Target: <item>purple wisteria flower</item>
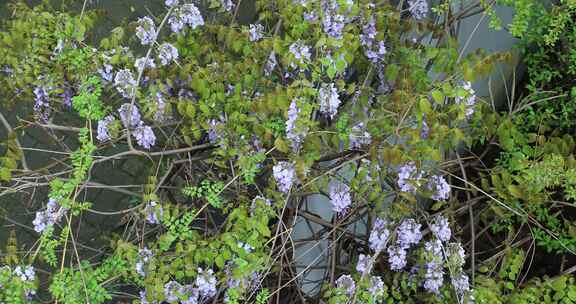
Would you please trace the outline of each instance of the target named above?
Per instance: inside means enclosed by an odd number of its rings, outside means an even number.
[[[45,210],[36,212],[36,216],[32,223],[33,223],[35,231],[39,233],[43,232],[47,228],[53,225],[61,219],[64,214],[68,209],[61,207],[55,199],[50,198],[48,202]]]
[[[97,134],[97,139],[101,142],[107,141],[111,139],[111,135],[110,135],[108,127],[110,123],[114,122],[114,117],[111,115],[109,115],[98,121]]]
[[[345,24],[345,17],[332,11],[327,13],[324,17],[323,21],[322,21],[324,32],[329,36],[336,39],[342,39],[343,31]]]
[[[35,278],[35,271],[33,266],[29,265],[24,267],[20,266],[16,266],[14,270],[14,274],[19,277],[22,281],[26,282],[27,281],[33,281]]]
[[[270,76],[277,65],[277,61],[275,52],[271,52],[268,58],[264,68],[264,72],[265,76]]]
[[[98,73],[99,73],[103,81],[107,83],[112,82],[112,81],[114,78],[113,70],[113,66],[109,64],[105,64],[101,67],[103,68],[98,69]]]
[[[295,165],[292,163],[284,161],[279,161],[273,168],[273,175],[277,183],[278,188],[281,192],[288,193],[293,185],[297,180],[295,168]]]
[[[335,87],[334,83],[329,83],[331,84],[325,85],[319,89],[318,96],[319,94],[320,108],[320,112],[329,116],[332,120],[337,113],[339,105],[341,103],[337,88]]]
[[[450,186],[446,180],[443,176],[436,175],[432,175],[428,180],[428,189],[433,190],[434,194],[432,195],[432,199],[438,201],[447,200],[450,195]]]
[[[138,258],[136,263],[135,265],[136,271],[140,276],[144,277],[146,274],[145,268],[148,263],[153,256],[153,254],[151,250],[145,247],[144,248],[139,250],[138,254]]]
[[[364,123],[360,122],[351,128],[351,131],[349,136],[350,148],[352,149],[356,149],[360,148],[365,145],[369,145],[371,143],[372,137],[371,139],[371,134],[368,132],[366,127]]]
[[[444,271],[441,263],[435,261],[431,261],[426,263],[426,272],[424,276],[425,280],[423,284],[423,287],[430,292],[438,294],[440,289],[443,284]]]
[[[194,4],[190,3],[186,3],[173,12],[173,13],[168,20],[168,24],[170,25],[172,31],[177,34],[181,32],[184,26],[188,25],[192,29],[194,29],[205,24],[204,20],[198,8]]]
[[[45,123],[48,122],[49,117],[51,109],[49,102],[49,95],[46,88],[42,87],[37,87],[33,90],[35,97],[35,103],[33,108],[36,118],[40,121]]]
[[[408,0],[409,10],[412,16],[417,20],[421,20],[425,18],[426,18],[429,9],[427,0]]]
[[[179,56],[178,50],[171,44],[166,42],[161,45],[160,46],[158,50],[158,57],[160,61],[161,65],[165,66],[172,62],[177,60]]]
[[[146,57],[142,57],[137,59],[136,58],[134,66],[139,73],[143,70],[147,68],[153,69],[157,66],[152,58],[148,58],[146,61]]]
[[[318,19],[318,17],[315,11],[311,11],[313,12],[303,12],[303,17],[305,21],[309,23],[313,23],[317,21]]]
[[[170,7],[177,6],[179,4],[179,0],[166,0],[165,3],[166,6]]]
[[[335,282],[337,288],[343,290],[346,294],[350,296],[354,294],[356,286],[354,279],[349,275],[341,275]]]
[[[297,128],[296,123],[300,110],[297,105],[297,101],[292,99],[288,112],[288,118],[286,122],[286,135],[291,144],[292,149],[294,152],[298,152],[305,137],[307,132],[307,128],[303,129],[304,128]]]
[[[126,98],[130,98],[133,96],[137,83],[131,71],[127,69],[124,69],[117,72],[114,79],[114,84],[116,88],[121,95]]]
[[[164,295],[166,299],[166,301],[171,302],[175,302],[179,300],[179,296],[178,296],[181,286],[178,282],[174,281],[169,281],[171,282],[167,282],[164,286]]]
[[[122,123],[125,128],[133,128],[141,124],[141,116],[138,107],[129,103],[123,103],[118,110],[119,115]]]
[[[453,242],[455,243],[451,243],[447,244],[446,249],[447,254],[446,254],[450,264],[455,267],[460,268],[465,264],[465,252],[460,242]]]
[[[455,99],[456,104],[464,103],[466,110],[465,114],[466,118],[470,118],[473,114],[475,110],[476,98],[475,92],[472,88],[472,84],[469,82],[465,82],[462,86],[462,88],[466,91],[466,95],[465,97],[461,97],[457,96]]]
[[[200,293],[199,295],[199,290],[191,285],[186,285],[181,287],[179,291],[181,295],[180,299],[180,303],[183,304],[200,304],[199,299]]]
[[[433,234],[441,241],[446,242],[450,240],[451,234],[451,230],[449,226],[449,222],[448,221],[444,216],[438,215],[433,218],[430,224],[430,229]]]
[[[422,124],[421,132],[420,133],[420,137],[423,139],[427,139],[429,136],[430,129],[427,123],[427,121],[425,117],[423,117]]]
[[[387,53],[387,49],[385,44],[384,41],[379,41],[377,45],[375,45],[373,49],[366,50],[366,54],[367,58],[373,62],[378,62]]]
[[[332,205],[332,210],[337,213],[343,213],[348,209],[352,202],[350,191],[350,187],[344,183],[339,181],[331,181],[329,187],[329,195]]]
[[[157,122],[163,122],[168,119],[171,118],[167,116],[166,108],[167,104],[164,98],[164,96],[161,92],[157,92],[156,95],[156,107],[154,115],[154,120]]]
[[[249,37],[250,41],[253,42],[260,40],[263,38],[264,31],[264,27],[260,24],[250,24]]]
[[[418,244],[422,238],[421,224],[417,223],[414,219],[405,219],[400,224],[397,229],[397,244],[401,247],[407,249],[414,245]]]
[[[371,18],[363,27],[362,33],[360,35],[360,40],[362,45],[366,47],[371,48],[373,44],[377,34],[377,32],[374,18]]]
[[[142,122],[139,126],[134,129],[133,133],[132,133],[136,140],[138,144],[142,147],[146,149],[150,149],[151,147],[155,145],[156,138],[154,133],[151,127],[143,124]]]
[[[452,284],[459,295],[462,295],[469,291],[470,291],[469,278],[465,273],[461,272],[461,273],[455,275],[453,279],[452,280]]]
[[[422,178],[422,172],[418,171],[414,163],[415,162],[410,162],[398,168],[398,184],[400,191],[412,193],[416,193],[416,188],[415,184]]]
[[[389,223],[388,221],[380,218],[377,218],[374,222],[369,238],[370,247],[373,251],[378,252],[385,249],[387,241],[390,236],[390,230],[388,229]]]
[[[405,249],[400,246],[394,245],[396,246],[392,246],[388,247],[387,251],[389,256],[389,259],[390,269],[394,271],[398,271],[403,269],[406,266],[407,262],[406,257],[407,253]]]
[[[305,62],[309,61],[311,57],[310,48],[306,45],[301,42],[302,41],[298,41],[293,43],[292,43],[289,48],[290,53],[292,53],[294,57],[300,64],[304,64]],[[292,65],[293,68],[296,65]]]
[[[384,294],[384,284],[380,276],[372,276],[370,279],[370,286],[368,289],[368,291],[372,296],[374,298],[382,297]]]
[[[142,45],[149,45],[153,43],[156,38],[157,32],[155,24],[153,20],[150,17],[146,16],[145,17],[139,18],[137,22],[138,26],[136,29],[136,35],[140,40]]]
[[[371,256],[362,254],[360,254],[358,260],[356,267],[356,270],[364,275],[365,274],[370,273],[372,266]]]
[[[163,215],[163,209],[161,205],[154,201],[150,201],[146,206],[144,210],[145,215],[146,217],[146,221],[150,224],[160,224],[160,219]]]
[[[213,298],[216,294],[216,284],[217,282],[212,270],[213,269],[203,270],[202,268],[198,268],[198,275],[196,278],[195,283],[198,289],[200,296],[207,298]]]

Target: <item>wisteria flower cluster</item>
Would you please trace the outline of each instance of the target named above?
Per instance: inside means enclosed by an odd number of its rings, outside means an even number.
[[[59,205],[56,199],[50,198],[48,202],[45,210],[36,212],[35,220],[33,220],[34,230],[39,233],[43,232],[46,228],[50,227],[57,223],[64,215],[66,213],[67,209]]]

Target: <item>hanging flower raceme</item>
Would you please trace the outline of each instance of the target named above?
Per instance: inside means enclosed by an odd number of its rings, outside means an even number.
[[[150,149],[151,147],[155,145],[156,138],[154,133],[151,127],[143,124],[141,121],[140,123],[134,130],[132,134],[135,138],[138,144],[142,147],[146,149]]]
[[[450,186],[447,182],[443,176],[433,175],[428,180],[428,189],[429,189],[435,192],[432,196],[432,199],[439,201],[448,199],[451,190]]]
[[[408,8],[411,14],[416,20],[420,20],[425,19],[429,11],[428,0],[408,0],[408,4],[409,8]]]
[[[469,82],[464,82],[463,86],[462,84],[462,89],[464,90],[466,95],[463,97],[457,96],[455,99],[456,104],[460,104],[463,103],[465,108],[465,114],[466,118],[470,118],[473,114],[475,110],[476,98],[475,92],[472,88],[472,84]]]
[[[158,51],[158,57],[162,66],[165,66],[172,62],[177,60],[179,56],[178,50],[172,44],[168,43],[164,42],[166,43],[161,44]]]
[[[154,69],[156,66],[153,59],[151,58],[142,57],[137,59],[136,58],[134,66],[138,72],[139,73],[140,73],[147,68],[152,69]]]
[[[337,181],[332,181],[329,186],[329,195],[332,205],[332,210],[337,213],[343,213],[348,209],[352,202],[351,200],[350,187],[344,183]]]
[[[251,42],[254,42],[262,39],[263,37],[264,27],[260,24],[250,24],[249,34],[249,38]]]
[[[136,31],[136,36],[139,38],[142,45],[149,45],[153,43],[156,39],[157,33],[156,27],[154,21],[150,17],[146,16],[145,17],[139,18],[137,22],[138,24]]]
[[[32,223],[33,223],[35,231],[41,233],[47,228],[52,226],[60,220],[63,216],[67,209],[63,207],[61,207],[55,199],[50,198],[48,202],[45,210],[36,212],[36,216]]]
[[[299,62],[300,64],[304,64],[310,60],[311,56],[310,50],[309,46],[306,45],[299,41],[297,41],[290,45],[289,50],[292,54],[298,63]],[[291,65],[294,69],[296,66],[292,64],[293,65]]]
[[[371,135],[367,130],[365,125],[362,121],[351,128],[351,131],[349,136],[350,148],[353,149],[358,149],[365,145],[369,145],[371,143],[372,139]]]
[[[319,90],[318,94],[320,103],[320,112],[329,116],[332,120],[337,113],[339,105],[341,103],[337,88],[335,87],[334,83],[330,83],[330,84],[322,86]]]
[[[131,71],[127,69],[124,69],[117,72],[114,79],[114,84],[116,88],[121,95],[126,98],[131,98],[135,92],[135,90],[137,83]]]
[[[144,212],[146,217],[146,221],[150,224],[160,224],[160,219],[162,218],[163,214],[163,209],[161,205],[154,201],[150,201],[145,207]]]
[[[377,218],[374,222],[369,238],[369,243],[370,247],[373,251],[378,252],[385,249],[387,241],[390,236],[390,231],[387,227],[391,224],[388,221],[380,218]]]
[[[109,129],[109,125],[114,121],[114,117],[111,115],[109,115],[98,121],[97,134],[97,139],[101,142],[107,141],[111,139],[110,131]]]
[[[125,128],[133,128],[141,124],[141,116],[139,110],[137,106],[129,103],[123,103],[118,110],[119,115],[122,123]]]
[[[36,87],[34,90],[35,99],[35,103],[33,108],[36,118],[40,121],[45,123],[48,122],[49,117],[51,109],[49,102],[49,96],[46,87]]]
[[[444,216],[438,215],[433,218],[429,226],[430,229],[433,234],[440,240],[444,242],[446,242],[450,240],[451,236],[451,230],[449,226],[449,222],[448,221]]]
[[[144,277],[146,274],[145,268],[150,261],[153,256],[153,254],[151,250],[145,247],[144,248],[139,250],[138,254],[138,258],[135,266],[136,270],[136,271],[140,276]]]
[[[19,265],[17,266],[16,266],[14,270],[14,274],[19,277],[22,281],[26,282],[27,281],[34,281],[35,277],[35,271],[34,267],[30,265],[23,267]]]
[[[192,30],[205,24],[202,16],[198,8],[194,4],[190,3],[186,3],[174,11],[168,20],[168,24],[169,24],[173,32],[179,34],[184,28],[187,24]]]
[[[213,298],[216,294],[216,284],[217,282],[214,276],[212,269],[204,270],[202,268],[198,268],[198,274],[196,278],[195,283],[198,289],[200,296],[207,298]]]
[[[278,187],[281,192],[288,193],[292,186],[297,180],[295,168],[295,165],[292,163],[284,161],[279,161],[273,168],[273,175],[278,185]]]
[[[298,118],[298,114],[300,113],[300,109],[298,108],[296,100],[292,100],[288,112],[288,118],[286,122],[286,135],[291,144],[292,150],[297,153],[300,149],[303,141],[306,136],[307,132],[307,128],[302,127],[298,128],[296,123]]]
[[[356,288],[356,284],[353,278],[349,275],[342,275],[335,281],[336,287],[342,290],[349,296],[350,296],[354,294]]]
[[[401,191],[411,193],[415,193],[417,189],[416,185],[422,177],[422,172],[418,171],[414,163],[410,162],[402,166],[398,169],[398,185]]]

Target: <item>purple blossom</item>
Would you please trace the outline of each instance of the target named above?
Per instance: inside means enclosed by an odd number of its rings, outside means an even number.
[[[226,119],[222,116],[221,115],[220,119],[213,119],[208,122],[209,126],[208,135],[209,141],[213,144],[217,145],[218,144],[225,139],[225,127]]]
[[[448,199],[451,190],[450,186],[442,176],[434,175],[428,179],[428,183],[427,185],[429,189],[434,191],[436,192],[432,195],[432,199],[439,201]]]
[[[427,139],[429,136],[430,129],[427,123],[427,121],[425,117],[423,117],[422,122],[422,126],[420,134],[420,137],[423,139]]]
[[[153,59],[152,58],[148,58],[148,60],[146,60],[146,57],[142,57],[137,59],[136,58],[134,66],[139,73],[143,70],[147,68],[154,69],[156,66]]]
[[[388,221],[378,218],[375,221],[369,237],[370,247],[373,251],[378,252],[384,249],[388,240],[390,236],[390,231],[387,226],[389,225]]]
[[[345,17],[342,15],[333,13],[329,13],[325,15],[322,23],[323,25],[324,32],[329,36],[336,39],[342,39],[342,33],[345,26]]]
[[[154,114],[154,120],[157,122],[161,122],[165,121],[168,117],[167,118],[166,107],[166,102],[165,102],[163,94],[161,92],[157,92],[156,95],[156,110]]]
[[[181,295],[180,299],[180,303],[183,304],[198,304],[199,292],[197,288],[193,288],[193,286],[191,285],[186,285],[181,287],[179,291]]]
[[[349,275],[341,275],[335,282],[337,288],[343,290],[346,294],[350,296],[354,294],[356,286],[354,279]]]
[[[452,278],[452,283],[456,291],[459,295],[463,295],[464,294],[470,290],[469,279],[469,277],[464,273],[462,272],[456,275],[455,275],[453,279]]]
[[[448,221],[444,216],[438,215],[433,218],[430,227],[431,232],[440,240],[446,242],[450,240],[451,234],[451,230],[449,226],[449,222]]]
[[[254,42],[262,39],[263,37],[264,27],[260,24],[250,24],[249,36],[250,41]]]
[[[295,164],[284,161],[279,161],[273,168],[273,175],[277,183],[278,187],[281,192],[288,193],[293,185],[297,180],[295,168]]]
[[[398,173],[398,184],[400,191],[412,193],[416,193],[416,188],[415,184],[422,178],[422,172],[417,171],[415,164],[413,162],[409,162],[399,168]]]
[[[175,61],[178,59],[179,55],[177,48],[176,48],[171,44],[166,42],[159,46],[158,56],[161,63],[161,65],[165,66],[169,64],[170,62]]]
[[[439,289],[443,284],[443,279],[444,273],[443,269],[442,264],[435,261],[431,261],[426,263],[426,267],[425,280],[423,286],[428,291],[435,293],[439,293]]]
[[[377,45],[374,49],[370,49],[366,50],[366,55],[368,59],[375,63],[382,59],[383,57],[387,52],[387,50],[384,41],[379,41]]]
[[[35,271],[33,266],[29,265],[25,267],[19,266],[15,266],[14,274],[19,277],[22,281],[26,282],[27,281],[33,281],[35,278]]]
[[[350,187],[344,183],[337,181],[332,181],[329,186],[329,195],[332,205],[332,210],[337,213],[341,213],[346,211],[352,203],[350,191]]]
[[[465,97],[456,96],[455,101],[457,104],[464,103],[465,108],[466,110],[465,114],[466,118],[470,118],[474,112],[475,111],[474,107],[476,103],[476,97],[475,92],[472,88],[472,86],[470,82],[464,82],[463,86],[462,87],[466,93]]]
[[[198,268],[198,275],[196,278],[195,283],[201,296],[207,298],[213,298],[216,294],[216,278],[214,277],[212,269],[204,270],[202,268]]]
[[[104,64],[102,68],[98,69],[98,71],[101,77],[104,81],[105,82],[110,82],[112,81],[114,77],[113,72],[113,66],[109,64]]]
[[[51,109],[49,102],[49,96],[46,88],[42,87],[36,87],[34,90],[35,99],[35,103],[33,109],[36,116],[38,120],[45,123],[48,121]]]
[[[380,276],[372,276],[370,279],[370,287],[368,288],[368,292],[374,297],[372,298],[381,297],[384,295],[384,284]]]
[[[98,135],[95,137],[101,142],[106,141],[111,139],[110,132],[108,129],[108,125],[114,121],[114,117],[111,115],[109,115],[98,121]]]
[[[160,219],[163,215],[163,209],[161,205],[154,201],[150,201],[146,206],[144,210],[145,216],[146,214],[146,221],[150,224],[160,224]]]
[[[145,149],[149,149],[153,146],[155,145],[156,138],[154,133],[151,127],[143,124],[142,122],[139,126],[134,129],[133,133],[132,133],[136,140],[139,145]]]
[[[425,250],[427,255],[432,259],[430,260],[442,261],[444,256],[443,253],[442,243],[440,240],[436,239],[434,240],[425,242],[424,247]]]
[[[308,46],[299,41],[292,43],[289,48],[290,53],[292,53],[294,57],[300,64],[304,64],[307,61],[309,61],[311,56],[310,49]]]
[[[186,24],[192,29],[194,29],[205,24],[202,16],[198,8],[194,4],[190,3],[185,3],[187,4],[182,5],[179,9],[175,10],[168,20],[168,22],[173,32],[179,34]]]
[[[155,41],[157,33],[155,23],[150,17],[146,16],[145,17],[139,18],[137,22],[138,26],[136,29],[136,35],[140,40],[142,45],[150,45]]]
[[[328,85],[325,85],[321,88],[319,90],[320,112],[327,115],[332,119],[334,118],[338,111],[338,108],[341,102],[339,96],[338,91],[333,82]]]
[[[397,229],[397,242],[398,246],[406,249],[410,247],[419,243],[422,238],[421,228],[421,224],[417,223],[414,219],[404,219]]]
[[[318,17],[315,11],[311,11],[313,12],[304,12],[303,15],[304,20],[309,23],[313,23],[317,21]]]
[[[413,17],[417,20],[421,20],[425,18],[426,18],[429,9],[427,0],[408,0],[409,10]]]
[[[277,64],[277,61],[275,52],[271,52],[268,58],[264,68],[264,72],[265,76],[270,76],[275,68]]]
[[[406,249],[400,246],[390,246],[392,247],[388,247],[387,251],[389,256],[390,269],[394,271],[398,271],[403,269],[406,265],[407,264],[406,255],[407,254]]]
[[[360,40],[362,45],[366,47],[371,48],[374,42],[374,40],[377,34],[377,32],[374,18],[371,18],[363,27],[362,33],[360,36]]]
[[[135,267],[136,267],[136,271],[140,276],[144,277],[146,274],[145,268],[153,256],[153,254],[151,250],[145,247],[144,248],[139,250],[138,254],[138,258]]]
[[[129,103],[123,103],[118,110],[119,115],[122,123],[125,128],[132,128],[138,126],[141,122],[141,118],[138,107]]]
[[[166,299],[166,301],[171,302],[175,302],[179,300],[179,296],[178,296],[181,286],[178,282],[174,281],[169,281],[171,282],[167,282],[164,286],[164,295]]]
[[[121,95],[126,98],[130,98],[133,96],[135,88],[137,84],[131,71],[127,69],[124,69],[117,72],[114,81],[116,88]]]
[[[33,223],[35,231],[39,233],[43,232],[47,228],[53,225],[60,220],[63,215],[67,210],[67,209],[60,206],[55,199],[50,198],[48,202],[45,210],[36,212],[36,216],[32,223]]]
[[[290,104],[290,108],[288,108],[288,120],[286,120],[286,137],[290,142],[293,151],[297,153],[302,145],[302,142],[306,136],[307,130],[303,130],[296,127],[296,122],[298,119],[298,113],[300,113],[300,108],[299,110],[295,99]]]
[[[362,254],[360,254],[359,257],[356,267],[356,270],[364,275],[365,274],[370,273],[372,266],[371,256]]]
[[[177,6],[179,4],[179,0],[166,0],[165,3],[166,6],[170,7]]]
[[[360,148],[365,145],[369,145],[371,143],[372,137],[371,139],[371,135],[367,130],[365,124],[361,122],[352,127],[349,137],[350,145],[351,150],[352,149],[356,149]]]

